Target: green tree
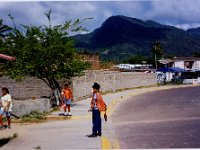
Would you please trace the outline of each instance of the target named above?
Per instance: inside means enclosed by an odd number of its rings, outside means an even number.
[[[11,27],[7,26],[8,25],[3,24],[3,20],[1,18],[0,20],[0,49],[2,47],[4,43],[4,39],[7,35],[10,30],[11,32]],[[1,49],[1,51],[2,51],[2,50]]]
[[[200,52],[194,52],[193,55],[195,57],[200,57]]]
[[[6,46],[9,51],[9,55],[16,57],[16,61],[8,62],[5,66],[7,70],[6,74],[15,79],[20,80],[27,76],[30,76],[38,78],[45,82],[54,92],[57,102],[59,105],[60,95],[60,85],[58,80],[63,78],[67,79],[71,79],[71,77],[78,76],[84,73],[82,72],[89,67],[88,63],[84,62],[80,60],[76,57],[76,50],[74,47],[74,41],[70,38],[69,33],[72,32],[76,32],[84,30],[79,19],[73,22],[71,21],[67,21],[63,24],[55,26],[52,26],[51,21],[51,10],[46,15],[49,21],[49,26],[34,26],[30,25],[28,26],[22,25],[22,30],[17,29],[13,29],[13,31],[6,40]]]
[[[160,42],[156,41],[153,45],[152,47],[152,51],[154,58],[156,68],[157,70],[157,59],[161,57],[162,57],[163,53],[163,48],[161,46]]]
[[[4,38],[7,34],[7,32],[11,30],[11,27],[7,26],[8,25],[3,24],[3,20],[1,18],[0,20],[0,38]]]
[[[130,56],[126,61],[127,63],[134,64],[142,64],[147,62],[147,60],[144,56],[134,55],[132,56]]]

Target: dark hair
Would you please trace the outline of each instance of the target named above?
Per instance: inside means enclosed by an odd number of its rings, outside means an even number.
[[[92,87],[93,88],[97,90],[100,90],[100,85],[96,82],[95,82]]]
[[[4,87],[2,88],[2,92],[3,90],[6,91],[7,94],[9,94],[9,92],[8,88]]]
[[[70,82],[66,82],[64,85],[64,87],[68,87],[70,84]]]

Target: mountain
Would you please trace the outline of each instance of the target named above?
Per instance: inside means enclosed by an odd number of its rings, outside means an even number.
[[[200,38],[200,27],[196,28],[192,28],[187,30],[187,33],[191,36],[196,38]]]
[[[155,41],[159,41],[164,51],[164,55],[185,56],[191,56],[195,52],[200,52],[200,42],[197,37],[191,36],[188,32],[178,28],[171,26],[161,24],[151,20],[144,21],[137,19],[124,16],[112,16],[105,21],[101,26],[90,33],[82,35],[77,35],[74,37],[76,41],[76,47],[81,51],[85,50],[92,52],[99,53],[103,59],[123,60],[132,55],[148,56],[152,55],[151,49],[152,45]]]

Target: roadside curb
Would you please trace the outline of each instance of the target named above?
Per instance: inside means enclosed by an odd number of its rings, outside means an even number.
[[[48,115],[50,116],[46,116],[45,118],[47,121],[51,121],[64,120],[76,120],[83,119],[87,119],[91,118],[91,115],[77,116],[70,116],[72,117],[64,116],[60,116]]]

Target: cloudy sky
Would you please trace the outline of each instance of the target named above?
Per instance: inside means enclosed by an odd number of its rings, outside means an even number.
[[[38,25],[47,24],[47,20],[43,13],[47,12],[50,8],[52,11],[52,23],[55,25],[65,22],[67,20],[75,20],[76,18],[85,19],[83,18],[93,17],[93,19],[88,21],[84,23],[84,26],[92,32],[95,28],[100,27],[103,22],[109,17],[115,15],[123,15],[144,20],[153,20],[163,24],[172,25],[180,28],[185,29],[193,27],[200,27],[200,0],[144,0],[114,1],[108,1],[104,0],[96,1],[88,0],[90,1],[73,1],[37,1],[19,0],[21,1],[13,0],[0,0],[0,18],[4,20],[4,23],[11,25],[11,21],[8,16],[8,13],[15,17],[16,24],[24,24],[31,25],[29,24]]]

